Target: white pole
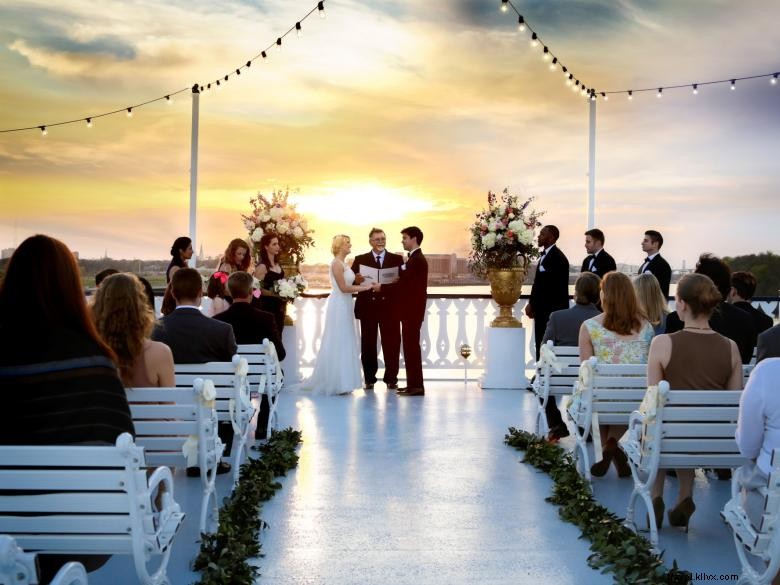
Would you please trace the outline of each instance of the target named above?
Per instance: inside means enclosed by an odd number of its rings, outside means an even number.
[[[192,242],[193,254],[189,262],[189,267],[196,268],[197,254],[193,251],[197,250],[196,242],[197,222],[197,182],[198,160],[198,134],[199,112],[199,87],[197,84],[192,87],[192,120],[191,143],[190,184],[189,236]]]
[[[596,100],[589,100],[589,133],[588,156],[588,229],[595,229],[595,160],[596,138]]]

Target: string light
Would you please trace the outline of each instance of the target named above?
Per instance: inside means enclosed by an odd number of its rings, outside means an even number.
[[[87,122],[87,126],[91,128],[91,123],[94,119],[126,112],[128,117],[132,117],[132,110],[144,106],[163,100],[168,104],[173,104],[173,96],[186,92],[201,92],[212,89],[212,84],[216,83],[217,89],[221,88],[221,79],[217,79],[204,85],[195,85],[164,94],[159,97],[111,111],[87,117],[83,116],[75,119],[47,124],[16,128],[0,129],[0,133],[17,132],[38,129],[43,136],[47,135],[47,127]],[[283,38],[294,31],[300,36],[302,35],[302,22],[316,11],[321,18],[325,18],[325,0],[319,0],[314,7],[300,19],[286,32],[277,38],[275,42],[266,47],[256,55],[222,78],[223,82],[227,82],[234,71],[236,75],[241,75],[241,69],[251,67],[252,62],[261,58],[266,63],[268,59],[268,50],[275,45],[280,51]]]
[[[500,8],[502,12],[507,12],[508,10],[508,0],[502,0],[501,2],[501,6]]]
[[[633,100],[633,91],[629,89],[627,98],[630,102],[630,100]]]
[[[693,84],[692,87],[692,92],[695,96],[696,95],[698,94],[698,84]]]
[[[713,80],[709,81],[674,85],[665,85],[660,88],[651,87],[634,90],[606,91],[607,96],[611,94],[628,93],[629,91],[642,92],[657,91],[657,97],[661,98],[664,90],[670,90],[686,88],[690,90],[693,95],[698,95],[701,86],[719,85],[728,84],[730,90],[736,90],[736,82],[764,78],[768,78],[771,84],[776,84],[780,73],[765,73],[756,75]]]
[[[522,15],[519,15],[518,20],[518,31],[523,33],[526,29],[524,18]]]
[[[773,77],[769,80],[772,85],[776,85],[778,81],[778,77],[780,74],[780,73],[774,73]]]
[[[658,88],[657,97],[658,98],[662,98],[663,96],[663,88]]]
[[[554,57],[549,67],[551,71],[554,71],[556,68],[557,61],[558,61],[556,57]]]
[[[533,32],[532,35],[531,46],[535,48],[536,47],[539,45],[537,33]]]
[[[544,60],[548,60],[550,59],[550,55],[549,50],[547,46],[544,46],[543,53],[543,55],[542,56]]]
[[[736,80],[734,79],[731,80],[730,88],[732,91],[736,89]]]
[[[302,37],[302,29],[300,21],[295,23],[295,28],[298,39]]]

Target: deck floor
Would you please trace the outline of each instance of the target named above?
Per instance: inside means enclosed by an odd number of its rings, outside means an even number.
[[[270,527],[263,533],[260,584],[289,585],[350,585],[461,584],[612,583],[611,577],[589,569],[586,563],[588,542],[579,539],[579,529],[558,519],[557,508],[543,501],[551,492],[549,477],[520,462],[523,454],[502,444],[508,426],[531,429],[535,412],[532,394],[524,391],[481,391],[474,383],[436,382],[428,384],[426,397],[399,398],[383,389],[341,397],[314,397],[303,394],[283,394],[280,406],[280,424],[303,430],[299,467],[282,479],[283,489],[265,506],[262,515]],[[736,574],[739,566],[731,535],[717,514],[729,496],[729,482],[710,480],[698,475],[695,496],[697,507],[689,535],[667,526],[661,530],[661,546],[668,566],[674,557],[683,569],[711,574]],[[169,574],[173,585],[192,583],[198,578],[188,567],[197,550],[196,513],[191,513],[175,544]],[[613,471],[594,482],[596,498],[620,516],[624,514],[632,480],[618,480]],[[91,584],[124,584],[133,566],[129,558],[114,557],[104,568],[90,575]],[[186,479],[181,469],[176,475],[176,496],[189,510],[198,510],[198,480]],[[676,482],[669,479],[666,500],[673,503]],[[220,478],[221,495],[227,492],[227,478]]]

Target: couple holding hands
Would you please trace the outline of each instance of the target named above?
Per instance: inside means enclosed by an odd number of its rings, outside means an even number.
[[[385,364],[384,381],[389,389],[395,389],[400,396],[424,396],[420,342],[420,330],[425,317],[428,267],[420,247],[424,235],[418,227],[412,226],[401,230],[403,248],[408,254],[407,260],[386,250],[386,236],[383,230],[373,227],[369,234],[370,252],[357,256],[350,267],[345,261],[352,248],[350,236],[340,235],[334,237],[331,249],[334,257],[329,270],[332,290],[327,302],[324,329],[312,376],[302,382],[301,388],[320,394],[346,394],[362,386],[360,362],[364,373],[366,391],[374,388],[378,366],[377,331],[380,336]],[[400,348],[403,342],[407,387],[398,390]],[[353,316],[352,293],[358,293],[353,314],[360,322],[360,361],[358,357],[358,333]]]

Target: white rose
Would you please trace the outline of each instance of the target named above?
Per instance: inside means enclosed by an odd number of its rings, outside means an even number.
[[[276,207],[272,207],[270,211],[270,217],[275,220],[277,220],[281,218],[284,214],[284,212],[282,208]]]
[[[251,236],[251,240],[255,242],[259,242],[262,238],[264,234],[262,227],[258,227],[252,232]]]
[[[300,238],[304,236],[304,233],[302,229],[298,226],[297,226],[293,228],[293,234],[296,238]]]
[[[519,242],[525,245],[529,245],[533,242],[534,234],[533,230],[527,229],[522,229],[516,234]]]
[[[512,231],[519,236],[522,232],[526,231],[525,225],[520,219],[512,221],[508,224],[508,229]]]
[[[271,219],[271,215],[269,213],[265,213],[261,215],[260,220],[263,222],[267,222]]]
[[[497,234],[496,235],[496,241],[499,242],[504,238],[503,234],[499,233]]]
[[[496,242],[496,234],[491,232],[482,236],[482,244],[485,249],[490,249],[494,247]]]
[[[289,230],[289,224],[286,222],[282,221],[278,223],[276,227],[276,231],[280,234],[286,234]]]
[[[254,229],[255,225],[254,221],[250,219],[245,219],[244,222],[245,229],[250,232]]]
[[[491,220],[488,225],[488,228],[489,232],[495,232],[497,227],[495,220]]]

